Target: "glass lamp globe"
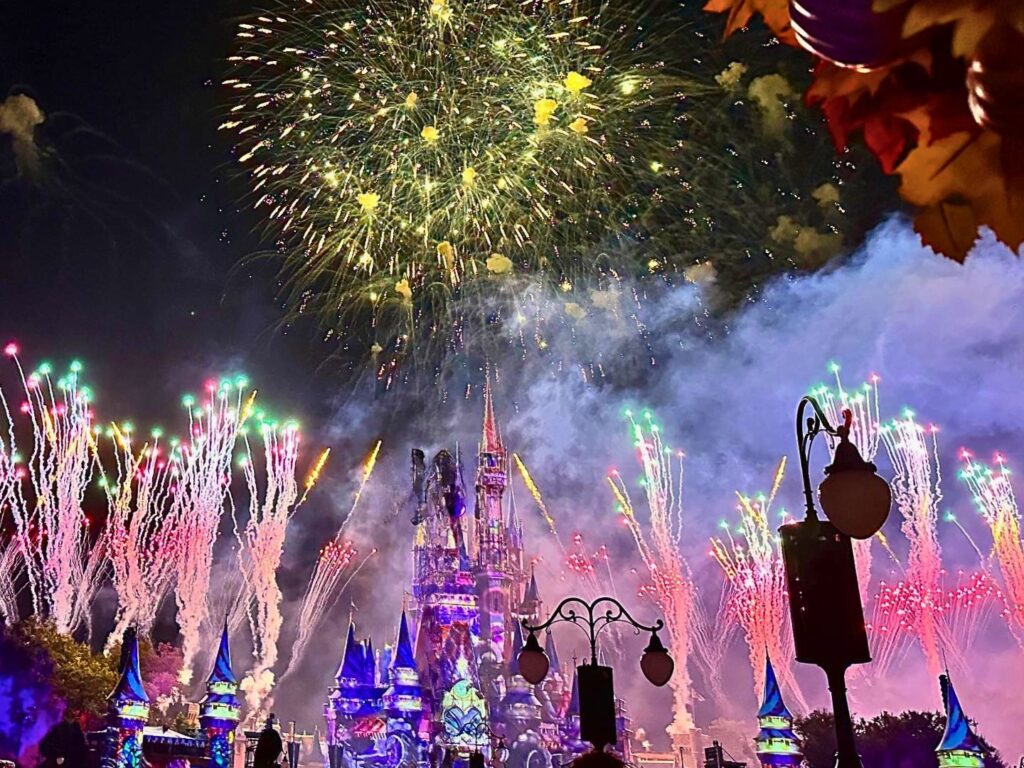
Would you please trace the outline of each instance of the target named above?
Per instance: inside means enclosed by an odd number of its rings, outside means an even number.
[[[549,669],[550,663],[533,632],[531,632],[518,656],[518,665],[520,674],[532,685],[539,684],[545,677]]]
[[[674,671],[674,662],[656,632],[652,632],[651,639],[641,658],[641,670],[650,683],[658,687],[666,686]]]
[[[836,450],[833,463],[825,469],[826,478],[819,487],[819,502],[825,515],[839,531],[855,539],[868,539],[880,530],[889,515],[892,502],[892,492],[886,481],[877,475],[875,465],[864,460],[854,445],[841,430],[841,440]]]

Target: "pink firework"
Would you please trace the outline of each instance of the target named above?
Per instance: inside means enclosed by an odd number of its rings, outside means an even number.
[[[905,619],[906,630],[916,639],[924,655],[929,674],[936,676],[943,670],[943,654],[957,654],[958,648],[950,634],[942,609],[942,561],[937,529],[938,508],[942,498],[940,465],[938,460],[937,429],[918,424],[912,411],[906,409],[901,418],[881,426],[880,434],[895,472],[892,484],[894,500],[902,519],[901,530],[908,542],[908,552],[902,582],[896,590],[898,594],[907,596],[914,612]],[[875,652],[878,671],[884,670],[891,661],[891,653],[898,649],[898,642],[879,644]]]
[[[1009,627],[1020,643],[1024,644],[1024,541],[1021,537],[1021,516],[1010,480],[1011,474],[1002,455],[996,454],[993,467],[976,462],[970,452],[964,450],[960,453],[964,464],[959,474],[971,491],[977,508],[988,527],[992,537],[992,556],[1001,578],[1006,604],[1005,616]]]
[[[648,524],[645,529],[638,520],[627,487],[618,472],[613,472],[607,479],[617,503],[617,510],[623,517],[652,582],[642,592],[656,603],[664,614],[671,652],[678,663],[672,679],[674,718],[668,729],[674,743],[682,744],[691,738],[694,728],[691,706],[691,682],[688,665],[691,648],[691,625],[701,620],[697,611],[695,586],[680,550],[683,532],[682,485],[682,454],[673,451],[663,443],[659,429],[649,412],[644,415],[646,428],[627,414],[643,475],[642,482],[649,510]]]
[[[961,666],[965,663],[964,650],[971,646],[982,628],[996,615],[1005,615],[1005,598],[993,577],[984,571],[967,572],[959,570],[953,587],[945,586],[948,575],[944,570],[940,574],[940,583],[930,592],[924,592],[920,583],[907,580],[880,583],[872,607],[872,613],[868,627],[872,640],[872,652],[876,662],[882,665],[883,671],[900,662],[909,649],[907,638],[918,635],[920,618],[925,613],[933,614],[943,639],[944,661]]]
[[[853,415],[850,438],[866,461],[873,462],[880,443],[879,381],[880,377],[874,374],[856,390],[846,390],[839,375],[840,366],[834,362],[829,365],[835,380],[834,389],[821,384],[810,393],[816,397],[834,426],[844,421],[843,412],[849,410]],[[874,538],[852,541],[862,604],[867,607],[869,598],[873,555],[872,550]]]
[[[360,479],[349,511],[331,542],[322,548],[301,605],[296,638],[288,666],[282,678],[290,673],[298,666],[315,631],[329,610],[354,578],[377,551],[373,548],[354,568],[350,567],[358,552],[343,535],[345,529],[355,514],[363,493],[376,465],[382,443],[378,440],[362,465]]]
[[[151,438],[136,451],[133,447],[131,424],[121,426],[113,425],[106,431],[112,445],[114,471],[103,476],[100,482],[107,497],[107,521],[103,536],[112,567],[112,581],[118,600],[115,627],[108,639],[108,647],[120,639],[131,624],[144,634],[150,632],[161,604],[173,585],[176,553],[171,549],[174,538],[171,533],[174,485],[179,471],[179,443],[173,439],[165,450],[160,429],[153,430]]]
[[[764,691],[765,653],[770,657],[788,692],[794,696],[803,710],[809,709],[791,668],[792,646],[789,637],[789,623],[785,574],[778,537],[775,531],[776,523],[785,521],[785,511],[781,512],[779,521],[773,520],[772,506],[784,476],[786,462],[784,458],[777,467],[770,492],[752,497],[738,494],[740,521],[736,531],[725,521],[721,524],[723,536],[711,540],[711,554],[722,568],[727,580],[724,606],[726,624],[734,623],[742,628],[747,644],[754,681],[755,698]]]
[[[280,426],[274,422],[266,421],[258,414],[263,457],[263,478],[258,477],[252,446],[242,430],[246,453],[242,465],[249,496],[249,518],[241,537],[242,570],[246,581],[245,602],[254,641],[254,665],[240,684],[246,695],[251,713],[260,713],[273,688],[274,678],[272,670],[278,658],[278,644],[282,623],[280,604],[283,597],[276,577],[283,554],[289,521],[315,483],[329,452],[324,452],[307,478],[305,492],[300,497],[300,487],[296,473],[301,437],[297,425],[291,422]]]
[[[215,544],[229,492],[231,459],[239,427],[248,415],[255,393],[243,404],[246,380],[241,377],[232,381],[208,382],[204,401],[199,403],[189,395],[182,401],[188,413],[189,441],[180,446],[180,472],[176,480],[174,499],[171,549],[175,554],[175,596],[178,612],[177,620],[183,639],[183,662],[180,679],[186,686],[191,679],[193,664],[200,645],[200,630],[208,615],[208,597]]]
[[[90,391],[80,384],[81,363],[72,361],[66,374],[54,380],[46,363],[27,376],[17,356],[17,346],[9,345],[4,350],[17,366],[25,397],[18,410],[30,430],[32,447],[24,461],[17,450],[15,432],[18,427],[4,399],[4,408],[8,423],[8,438],[1,444],[5,457],[0,463],[0,493],[11,510],[21,565],[26,572],[35,614],[49,616],[58,631],[67,635],[83,625],[89,627],[91,604],[100,584],[106,560],[103,546],[90,546],[89,521],[83,506],[84,494],[97,466],[92,428],[93,420]]]

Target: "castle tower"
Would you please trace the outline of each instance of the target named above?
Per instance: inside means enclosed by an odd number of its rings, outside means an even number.
[[[414,729],[418,726],[423,711],[422,690],[405,612],[403,611],[400,622],[398,637],[389,671],[390,689],[385,693],[384,702],[389,717],[405,720],[411,724]]]
[[[331,695],[332,704],[337,720],[336,727],[341,727],[352,720],[374,714],[373,690],[375,681],[375,663],[371,646],[368,641],[357,641],[354,621],[350,621],[343,659],[336,677],[336,686]]]
[[[200,724],[207,737],[209,746],[209,764],[211,768],[231,768],[233,757],[235,731],[240,717],[240,707],[237,695],[238,685],[231,667],[230,650],[226,623],[220,639],[220,644],[213,668],[207,682],[205,697],[200,702]]]
[[[800,744],[793,731],[793,718],[785,704],[770,659],[766,659],[765,687],[763,701],[757,715],[760,730],[754,741],[759,763],[763,768],[773,768],[779,766],[801,766],[802,757]]]
[[[536,625],[539,621],[542,607],[542,601],[540,596],[535,574],[531,568],[530,579],[520,606],[519,615],[524,619],[528,620],[530,624]]]
[[[119,664],[119,676],[117,684],[108,697],[108,728],[109,738],[104,762],[112,768],[140,768],[144,765],[143,752],[143,729],[149,717],[149,699],[143,684],[139,662],[139,652],[137,635],[134,627],[128,627],[123,636]]]
[[[939,768],[982,768],[984,764],[984,753],[978,740],[974,734],[958,699],[957,695],[948,675],[940,675],[939,679],[947,722],[943,736],[936,750]]]
[[[481,441],[479,449],[476,483],[476,548],[474,570],[480,615],[480,635],[490,646],[504,652],[511,608],[509,594],[512,579],[509,570],[509,536],[503,515],[503,496],[507,482],[508,458],[494,410],[489,371],[484,389],[484,415]]]

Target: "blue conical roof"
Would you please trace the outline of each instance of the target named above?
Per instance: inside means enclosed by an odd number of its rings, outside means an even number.
[[[376,679],[376,665],[375,656],[372,641],[369,637],[362,646],[363,655],[362,660],[360,682],[366,685],[374,686]]]
[[[781,692],[770,658],[766,658],[764,696],[761,706],[757,714],[757,718],[770,717],[778,717],[792,720],[792,716],[783,700]]]
[[[415,658],[407,622],[407,617],[403,610],[401,617],[397,642],[392,663],[392,668],[416,668]]]
[[[123,635],[119,667],[119,678],[115,687],[108,697],[108,701],[115,707],[130,703],[149,703],[149,698],[144,687],[140,669],[138,640],[136,631],[134,627],[129,627]]]
[[[343,679],[359,679],[359,674],[360,656],[361,652],[355,634],[355,626],[354,622],[350,621],[342,662],[337,673],[336,678],[339,683]]]
[[[539,603],[540,599],[539,592],[535,576],[535,572],[531,569],[531,577],[524,599],[523,603]]]
[[[580,715],[580,696],[579,689],[578,674],[575,669],[573,672],[573,677],[570,701],[566,713],[567,716]]]
[[[233,672],[231,666],[230,647],[228,637],[228,632],[227,623],[225,622],[216,659],[208,681],[211,684],[220,682],[234,684],[238,684]]]
[[[553,635],[549,630],[546,635],[545,648],[545,653],[548,657],[552,669],[557,672],[561,672],[561,666],[556,647]]]
[[[940,686],[942,691],[947,720],[945,731],[937,749],[938,752],[959,750],[979,753],[983,751],[977,739],[972,730],[948,675],[940,675]]]
[[[509,662],[509,674],[512,676],[520,674],[518,664],[518,657],[524,645],[521,622],[513,621],[513,635],[511,651]]]

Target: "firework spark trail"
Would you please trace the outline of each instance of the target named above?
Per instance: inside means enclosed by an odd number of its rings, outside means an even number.
[[[248,381],[240,377],[233,381],[207,382],[205,401],[198,404],[191,395],[182,401],[188,413],[190,440],[180,446],[180,473],[176,482],[171,540],[175,559],[175,597],[178,610],[178,624],[183,637],[183,664],[179,679],[186,686],[191,679],[195,658],[200,646],[200,632],[209,610],[208,598],[214,550],[222,515],[229,501],[231,459],[239,428],[251,409],[254,392],[243,406],[243,393]]]
[[[539,489],[528,469],[520,457],[517,453],[513,453],[512,457],[522,480],[536,503],[551,533],[555,538],[561,551],[565,553],[565,548],[562,542],[553,517],[550,513]]]
[[[908,542],[909,547],[902,585],[898,591],[909,597],[913,614],[903,626],[915,636],[924,654],[929,673],[936,676],[943,670],[943,653],[953,656],[962,651],[950,636],[943,613],[941,549],[937,531],[938,508],[942,498],[940,465],[938,460],[937,427],[927,428],[917,423],[913,412],[907,409],[902,417],[882,426],[880,434],[895,472],[892,484],[894,499],[902,517],[901,529]],[[885,654],[878,654],[876,667],[883,671],[889,662]],[[885,647],[895,649],[892,645],[899,638],[894,636]]]
[[[1011,630],[1020,642],[1024,645],[1024,541],[1021,537],[1021,516],[1010,480],[1010,470],[1006,467],[1004,457],[997,454],[994,461],[995,469],[974,460],[970,452],[963,450],[960,454],[964,464],[959,474],[972,493],[974,502],[990,530],[993,542],[992,552],[1003,584],[1003,591],[1006,601],[1005,617]]]
[[[374,470],[383,442],[378,440],[363,463],[360,480],[350,508],[333,539],[321,549],[301,605],[296,638],[289,663],[282,679],[293,671],[300,662],[317,626],[322,622],[327,612],[352,580],[377,550],[373,549],[352,571],[349,567],[358,552],[351,543],[343,538],[343,533],[355,514],[364,490]]]
[[[829,365],[835,380],[835,389],[822,385],[811,392],[818,400],[832,424],[839,424],[844,421],[843,412],[848,409],[853,416],[849,438],[856,446],[865,461],[873,462],[880,443],[880,417],[878,384],[880,377],[874,374],[858,390],[850,391],[845,389],[839,374],[840,366],[834,362]],[[872,562],[872,538],[852,541],[862,606],[869,605]]]
[[[674,717],[667,730],[674,740],[685,738],[694,728],[691,706],[691,683],[688,665],[692,643],[689,626],[698,619],[695,588],[680,549],[683,532],[683,513],[680,493],[683,479],[682,456],[665,446],[650,413],[645,413],[646,429],[627,412],[634,442],[643,473],[643,485],[649,509],[649,534],[645,532],[638,520],[626,486],[618,472],[613,472],[607,480],[640,554],[652,580],[641,591],[664,611],[671,653],[679,662],[672,680]]]
[[[282,594],[276,578],[283,554],[288,523],[319,477],[329,452],[324,451],[307,478],[301,498],[296,473],[301,438],[297,425],[286,423],[282,428],[271,422],[261,422],[260,432],[263,448],[265,478],[261,495],[249,438],[244,438],[246,453],[243,463],[243,471],[249,495],[249,519],[241,539],[243,571],[250,599],[245,599],[253,638],[255,663],[242,682],[251,716],[258,720],[274,685],[273,667],[277,660],[282,618],[280,607]]]
[[[725,614],[728,622],[734,622],[742,628],[746,639],[754,682],[755,697],[760,696],[764,689],[765,654],[767,653],[789,692],[793,694],[803,710],[810,710],[792,670],[792,646],[789,640],[788,606],[785,573],[779,541],[770,518],[773,503],[784,476],[786,462],[784,457],[775,471],[770,492],[751,498],[737,493],[740,520],[736,537],[728,523],[722,522],[723,538],[711,539],[711,553],[723,570],[727,579]]]
[[[95,552],[90,548],[88,522],[83,506],[85,491],[97,464],[92,429],[91,392],[79,383],[80,363],[73,360],[67,373],[55,381],[51,378],[52,368],[45,363],[27,377],[19,360],[17,345],[8,345],[4,350],[17,366],[25,396],[20,410],[30,421],[33,445],[30,456],[23,466],[19,464],[12,426],[6,446],[11,450],[4,464],[15,468],[15,487],[7,486],[23,565],[27,574],[35,614],[49,616],[59,633],[68,634],[83,625],[89,625],[91,604],[100,585],[105,563],[102,550]],[[31,492],[27,497],[21,484],[22,473],[30,480]]]
[[[403,2],[380,0],[366,7],[344,2],[279,4],[275,11],[239,24],[232,74],[224,82],[236,103],[221,128],[238,136],[238,157],[252,183],[252,203],[286,247],[285,268],[290,299],[349,332],[355,324],[326,319],[328,307],[367,312],[374,320],[354,327],[372,328],[389,353],[411,326],[433,327],[453,313],[444,310],[463,293],[524,270],[556,286],[584,268],[575,246],[666,219],[692,198],[681,171],[683,143],[673,140],[681,103],[699,88],[671,71],[652,43],[637,46],[622,26],[640,22],[635,13],[617,13],[613,3],[592,10],[577,2]]]
[[[287,669],[281,677],[283,681],[300,663],[316,628],[322,621],[328,611],[377,550],[373,549],[353,568],[349,568],[359,553],[350,541],[334,539],[322,548],[301,605],[297,635]]]
[[[107,499],[107,520],[103,538],[111,562],[113,585],[118,598],[115,626],[107,641],[108,649],[121,638],[127,628],[134,624],[144,636],[149,634],[160,606],[173,584],[175,554],[170,547],[169,523],[172,506],[172,488],[177,470],[177,440],[170,441],[170,451],[165,455],[160,430],[154,430],[150,439],[136,453],[132,446],[132,431],[130,425],[119,426],[114,423],[106,432],[112,444],[114,473],[103,475],[100,481]]]
[[[0,529],[4,524],[4,515],[9,509],[13,518],[22,505],[21,484],[26,471],[20,464],[21,458],[17,452],[14,435],[14,423],[4,393],[0,388],[0,403],[6,422],[6,429],[0,432]],[[9,625],[19,620],[16,585],[21,566],[21,540],[16,528],[11,536],[0,544],[0,617]],[[16,353],[16,347],[8,345],[9,354]]]

